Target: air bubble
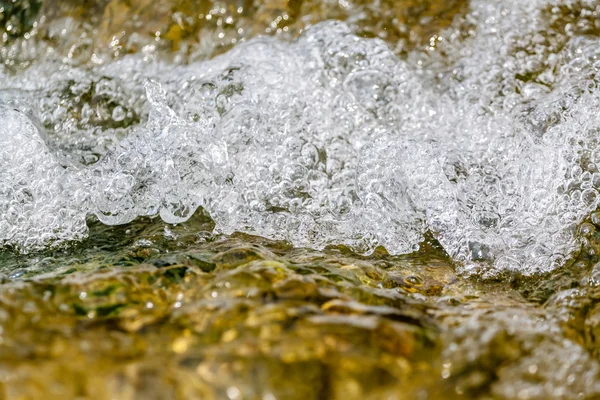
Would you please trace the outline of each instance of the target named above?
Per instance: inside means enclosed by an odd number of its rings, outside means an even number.
[[[518,269],[525,275],[553,269],[577,249],[576,228],[598,205],[599,167],[596,132],[600,127],[600,90],[591,80],[596,39],[574,36],[555,48],[538,37],[548,28],[539,16],[541,2],[502,2],[502,7],[475,0],[468,18],[473,34],[467,41],[459,33],[435,45],[441,52],[424,55],[417,50],[400,59],[381,40],[356,37],[343,22],[316,23],[297,40],[286,42],[264,37],[252,39],[211,60],[183,65],[146,61],[141,53],[87,68],[40,64],[0,82],[0,178],[0,242],[28,251],[86,236],[85,218],[91,213],[107,224],[123,224],[138,216],[159,214],[167,223],[183,222],[200,207],[211,215],[219,233],[245,232],[316,248],[340,243],[366,254],[383,245],[391,254],[414,252],[430,231],[463,271]],[[509,32],[524,33],[507,41]]]

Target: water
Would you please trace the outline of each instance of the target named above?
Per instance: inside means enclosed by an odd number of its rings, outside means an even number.
[[[600,4],[596,1],[319,1],[285,2],[273,1],[103,0],[91,2],[26,0],[0,2],[0,398],[358,399],[597,399],[600,395],[600,214],[598,210],[598,69]]]
[[[473,2],[469,14],[432,39],[430,51],[414,51],[399,59],[383,40],[358,38],[343,22],[324,22],[311,27],[292,42],[263,37],[254,38],[209,61],[175,65],[150,59],[142,53],[91,66],[44,61],[1,79],[2,160],[1,243],[26,252],[80,239],[86,235],[85,218],[93,213],[105,224],[123,224],[139,216],[159,214],[168,223],[184,222],[200,206],[214,218],[217,233],[245,232],[318,249],[341,243],[367,255],[380,245],[394,255],[415,252],[429,230],[457,264],[467,272],[518,271],[527,275],[550,270],[563,264],[578,249],[575,228],[598,204],[599,175],[597,133],[599,45],[597,36],[568,33],[542,36],[551,22],[544,14],[553,6],[543,1],[526,3],[508,1],[496,4]],[[462,22],[473,25],[467,32],[457,30]]]

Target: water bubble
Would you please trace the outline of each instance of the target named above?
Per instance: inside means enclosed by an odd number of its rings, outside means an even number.
[[[552,269],[577,248],[573,229],[598,206],[600,181],[597,131],[600,127],[600,90],[591,80],[596,41],[575,36],[555,47],[545,39],[546,22],[538,16],[541,3],[502,2],[502,8],[474,1],[468,20],[475,33],[467,40],[459,35],[434,45],[441,50],[426,57],[417,50],[400,59],[380,40],[357,37],[344,23],[332,21],[314,25],[295,41],[286,42],[268,38],[252,39],[211,60],[180,65],[149,61],[141,54],[86,67],[40,64],[0,82],[0,114],[0,242],[28,250],[86,236],[85,216],[93,213],[106,224],[124,224],[137,216],[159,214],[166,222],[181,223],[202,207],[215,221],[217,233],[241,231],[317,248],[342,243],[367,254],[380,245],[395,254],[414,251],[429,230],[459,266],[476,271],[482,265],[534,273]],[[596,228],[590,223],[581,225],[579,234],[590,237]]]
[[[124,120],[127,116],[127,114],[125,110],[122,106],[118,106],[113,109],[112,114],[112,119],[117,122],[120,122]]]

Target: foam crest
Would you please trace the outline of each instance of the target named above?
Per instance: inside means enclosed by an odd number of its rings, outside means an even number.
[[[530,274],[555,268],[576,251],[575,225],[599,205],[600,174],[598,64],[600,44],[597,38],[574,36],[554,51],[535,34],[544,28],[540,14],[548,2],[504,2],[497,6],[473,1],[471,14],[454,24],[474,24],[477,29],[473,37],[453,37],[439,46],[446,57],[416,53],[401,61],[381,40],[356,38],[342,22],[316,24],[293,43],[258,37],[213,60],[182,66],[145,62],[135,56],[87,71],[71,69],[61,90],[46,86],[44,91],[35,91],[40,74],[63,75],[32,68],[1,90],[2,191],[0,197],[2,243],[26,250],[84,236],[86,215],[95,214],[104,224],[124,224],[138,216],[159,214],[168,223],[184,222],[200,206],[214,218],[218,233],[241,231],[317,248],[341,243],[367,254],[381,245],[394,254],[414,252],[430,230],[452,258],[468,272],[514,270]],[[518,41],[502,35],[522,29],[525,39]],[[63,94],[56,114],[50,112],[56,93]],[[551,65],[535,64],[549,53],[555,54]],[[537,79],[522,78],[535,69]],[[40,119],[44,128],[37,129],[33,122]],[[71,115],[70,124],[65,126],[64,115]]]

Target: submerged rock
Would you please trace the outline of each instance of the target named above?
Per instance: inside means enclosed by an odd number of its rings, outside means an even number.
[[[249,237],[197,244],[187,249],[144,257],[130,266],[104,268],[91,273],[71,270],[39,276],[33,275],[0,285],[0,321],[2,332],[0,367],[14,372],[0,379],[0,386],[7,397],[35,398],[46,392],[57,398],[80,396],[98,398],[161,397],[184,398],[332,398],[364,399],[413,393],[441,399],[452,398],[462,393],[501,394],[499,398],[513,398],[510,391],[520,390],[511,374],[530,365],[549,365],[547,350],[530,353],[537,346],[553,343],[552,369],[571,368],[564,363],[577,362],[586,374],[577,374],[564,389],[566,398],[576,391],[591,399],[600,391],[594,384],[596,364],[577,343],[561,339],[571,347],[560,347],[562,330],[548,321],[553,328],[523,324],[523,320],[538,320],[541,312],[509,292],[486,293],[487,287],[457,278],[443,256],[432,253],[405,259],[384,256],[374,261],[333,250],[323,253],[297,249],[282,249],[276,244]],[[391,274],[407,276],[405,285],[385,288]],[[563,377],[546,372],[546,380],[560,387]],[[435,290],[420,290],[420,282]],[[491,378],[499,372],[507,381]],[[90,363],[97,365],[93,370],[81,367]],[[518,309],[522,319],[512,317]],[[452,303],[445,300],[450,296],[458,300]],[[160,243],[153,244],[162,252]]]
[[[2,260],[4,265],[22,266],[0,283],[0,372],[0,393],[9,398],[93,398],[304,399],[457,398],[593,399],[600,395],[596,308],[600,297],[585,289],[557,291],[543,306],[503,282],[477,282],[460,277],[436,242],[425,242],[418,253],[394,257],[381,250],[367,258],[339,246],[320,252],[240,234],[228,238],[198,233],[212,229],[207,219],[198,214],[190,222],[174,226],[147,217],[117,228],[92,224],[90,243],[97,244],[48,253],[43,257],[31,255]],[[520,278],[525,286],[536,283],[534,279]]]

